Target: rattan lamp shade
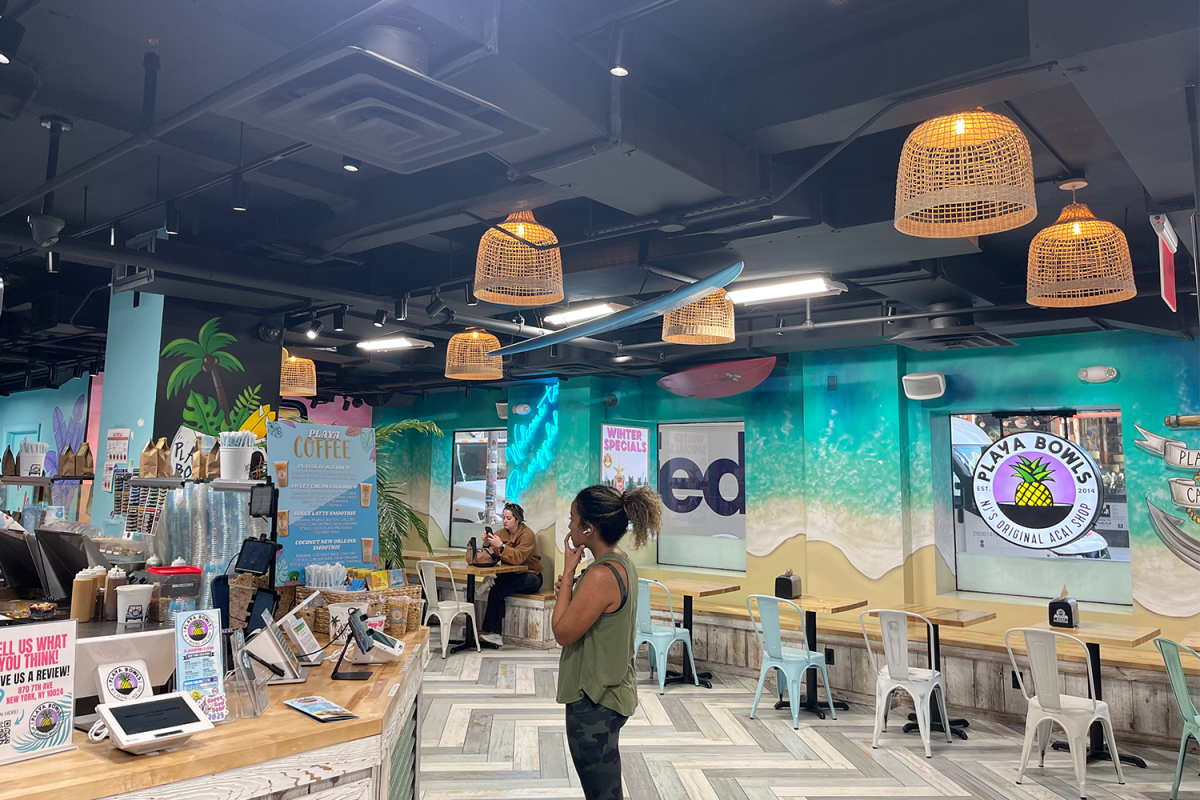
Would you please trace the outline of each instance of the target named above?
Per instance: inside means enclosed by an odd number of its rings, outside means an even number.
[[[1032,221],[1037,216],[1032,161],[1028,141],[1017,125],[1006,117],[979,109],[929,120],[916,128],[905,141],[898,170],[894,226],[903,233],[926,238],[968,237],[1007,231]]]
[[[484,234],[479,245],[473,295],[482,300],[498,304],[520,306],[540,306],[559,302],[564,298],[561,256],[559,248],[536,249],[490,227]],[[530,242],[539,245],[558,244],[554,232],[536,222],[531,211],[513,213],[499,226]]]
[[[702,345],[730,343],[735,339],[733,303],[728,298],[724,289],[718,289],[711,294],[691,304],[665,314],[663,318],[662,339],[668,343]]]
[[[1134,297],[1136,290],[1131,260],[1126,237],[1116,225],[1096,219],[1085,204],[1071,203],[1064,208],[1056,223],[1038,233],[1032,241],[1029,252],[1027,280],[1027,303],[1042,307],[1085,307],[1119,302]]]
[[[311,397],[316,395],[317,389],[315,362],[309,359],[290,356],[285,347],[282,351],[282,357],[280,383],[280,395],[287,396]]]
[[[448,345],[445,374],[446,378],[465,380],[482,380],[499,379],[503,377],[502,360],[500,356],[490,356],[486,353],[500,348],[500,343],[494,335],[477,329],[453,335]]]

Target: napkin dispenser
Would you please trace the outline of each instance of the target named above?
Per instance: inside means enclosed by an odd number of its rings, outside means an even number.
[[[1065,586],[1060,597],[1049,602],[1049,625],[1053,627],[1070,628],[1077,628],[1079,624],[1078,603],[1075,599],[1068,596]]]
[[[775,579],[775,596],[782,599],[793,600],[801,597],[801,580],[798,575],[794,575],[792,570],[788,569],[783,575],[779,576]]]

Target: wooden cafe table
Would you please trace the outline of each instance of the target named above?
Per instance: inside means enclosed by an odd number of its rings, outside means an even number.
[[[1077,628],[1051,627],[1048,622],[1041,622],[1030,627],[1062,633],[1076,637],[1085,643],[1093,676],[1096,701],[1103,700],[1100,649],[1100,645],[1133,648],[1152,640],[1162,632],[1159,628],[1126,625],[1117,623],[1090,622],[1084,619]],[[1102,726],[1099,721],[1091,725],[1087,759],[1088,763],[1098,760],[1112,761],[1111,753],[1105,745]],[[1121,762],[1144,768],[1147,766],[1143,759],[1122,752],[1120,758]],[[1055,741],[1052,746],[1055,750],[1069,750],[1067,743]]]
[[[682,595],[684,599],[683,616],[683,627],[691,633],[693,622],[693,600],[697,597],[708,597],[740,590],[740,585],[727,584],[715,582],[680,579],[667,579],[658,581],[665,586],[672,595]],[[682,661],[682,673],[673,673],[669,672],[665,682],[669,684],[680,683],[694,684],[690,660],[685,657]],[[711,673],[699,671],[695,677],[703,687],[711,688]]]
[[[798,605],[804,613],[804,627],[808,651],[817,652],[817,613],[833,614],[862,608],[868,605],[868,600],[837,597],[812,595],[804,595],[792,601]],[[814,713],[823,720],[825,715],[818,705],[816,669],[806,670],[806,694],[798,700],[801,707]],[[848,709],[848,705],[841,701],[834,701],[828,685],[826,689],[827,698],[834,707],[840,709]],[[789,700],[780,700],[775,705],[776,709],[788,708]]]
[[[996,619],[996,613],[988,611],[979,611],[921,604],[902,604],[894,607],[898,610],[920,615],[929,620],[932,626],[932,638],[926,643],[929,662],[934,670],[941,671],[940,642],[940,625],[963,628]],[[953,718],[948,721],[951,733],[965,740],[968,737],[964,728],[969,727],[969,721],[961,718]],[[940,732],[945,731],[937,703],[932,705],[930,718],[931,730]],[[903,727],[904,732],[919,731],[915,714],[909,714],[910,722]]]

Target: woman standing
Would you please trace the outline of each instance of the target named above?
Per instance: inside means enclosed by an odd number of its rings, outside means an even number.
[[[562,646],[557,701],[566,705],[566,729],[568,745],[586,800],[620,800],[622,795],[619,732],[638,705],[633,665],[638,573],[627,554],[617,546],[632,524],[634,547],[639,547],[662,526],[660,499],[650,488],[641,487],[628,494],[600,484],[580,491],[572,505],[568,536],[564,542],[564,572],[555,584],[556,603],[551,625],[557,642]],[[591,551],[596,561],[575,581],[574,576],[585,549]]]
[[[520,505],[508,502],[503,509],[502,520],[503,526],[501,534],[484,534],[485,549],[498,557],[502,563],[528,566],[529,572],[496,575],[489,594],[480,637],[483,641],[498,647],[503,644],[502,631],[507,599],[512,594],[537,592],[542,588],[542,564],[537,550],[536,535],[525,523],[524,511]]]

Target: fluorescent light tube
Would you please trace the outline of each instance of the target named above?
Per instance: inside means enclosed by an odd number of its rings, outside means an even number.
[[[363,341],[357,342],[357,347],[365,350],[374,352],[401,349],[410,349],[432,347],[432,343],[422,340],[415,340],[402,337],[389,338]]]
[[[799,297],[810,297],[822,295],[839,294],[848,290],[845,285],[822,276],[815,276],[788,282],[733,290],[727,293],[728,298],[736,304],[777,301]]]
[[[601,317],[615,312],[617,308],[610,304],[601,304],[599,305],[567,310],[563,312],[547,316],[545,322],[556,326],[574,323]]]

